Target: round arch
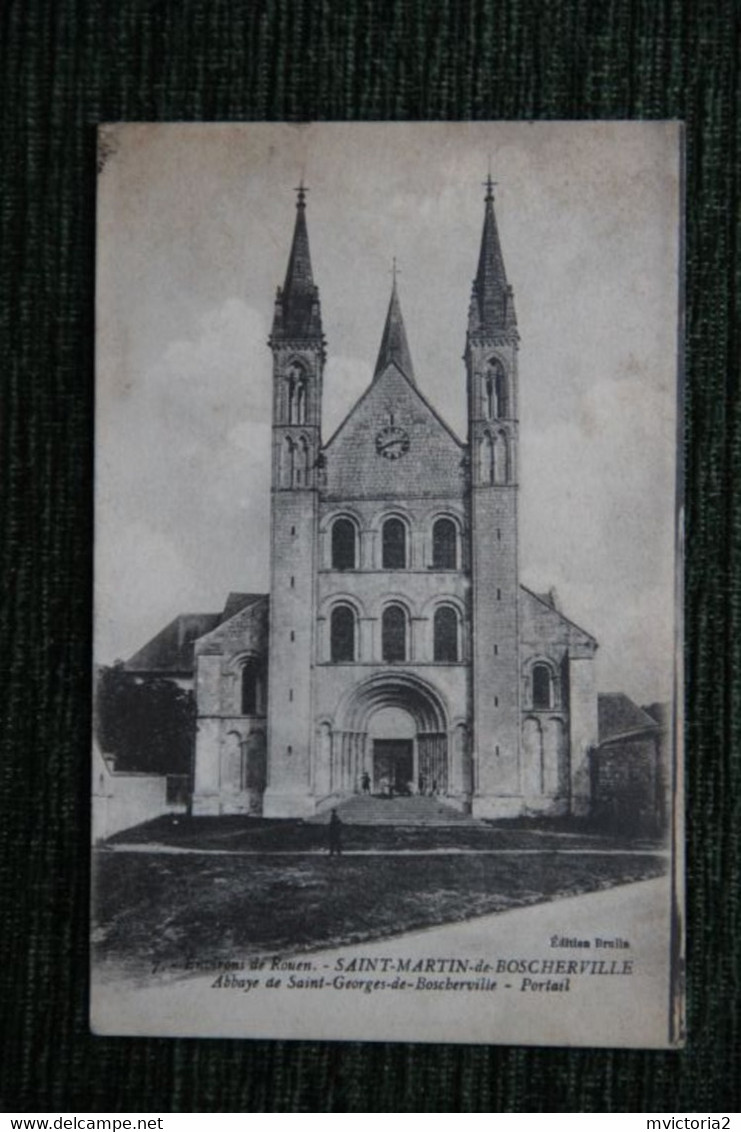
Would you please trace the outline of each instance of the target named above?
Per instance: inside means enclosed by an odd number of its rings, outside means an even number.
[[[465,601],[457,595],[441,592],[435,594],[426,601],[422,607],[420,614],[421,618],[431,618],[434,614],[435,609],[441,606],[451,606],[455,608],[461,620],[467,616],[467,607]]]
[[[527,658],[522,665],[523,701],[529,710],[539,710],[558,711],[562,706],[560,673],[558,664],[551,658],[541,654],[537,654]],[[547,690],[544,682],[546,674],[548,683]],[[536,680],[540,686],[536,690]]]
[[[510,395],[510,383],[507,363],[499,353],[493,352],[487,359],[483,375],[482,390],[483,408],[487,419],[504,419],[511,416]]]
[[[431,569],[436,568],[435,557],[435,540],[436,526],[440,520],[446,520],[453,524],[455,532],[455,564],[450,563],[441,568],[461,570],[464,568],[464,537],[465,521],[463,515],[451,508],[441,508],[437,507],[427,512],[423,519],[424,550],[423,548],[424,564]]]
[[[247,662],[251,660],[260,662],[265,659],[264,653],[257,649],[248,649],[241,650],[230,657],[228,661],[228,669],[233,673],[239,672]]]
[[[441,695],[425,681],[410,673],[394,672],[393,674],[379,673],[354,686],[340,703],[335,720],[335,727],[344,731],[367,732],[369,719],[374,712],[385,707],[400,707],[414,719],[418,732],[427,733],[448,732],[448,712]]]
[[[391,605],[398,605],[403,608],[408,619],[411,620],[418,616],[418,609],[417,605],[413,603],[409,595],[396,591],[386,591],[374,599],[369,611],[369,616],[380,619],[384,609]]]
[[[378,569],[409,569],[415,567],[414,536],[414,524],[412,518],[406,509],[396,504],[380,511],[374,515],[369,525],[373,548],[373,568]],[[404,533],[404,565],[390,567],[384,564],[384,533],[387,523],[399,522],[402,526]]]
[[[322,569],[333,569],[333,532],[335,524],[341,520],[346,520],[354,525],[355,535],[355,569],[360,569],[363,561],[363,543],[364,539],[362,518],[354,508],[345,505],[331,509],[321,517],[318,528],[319,542],[319,558]]]
[[[374,514],[369,524],[369,529],[375,532],[380,532],[384,522],[391,518],[397,518],[404,522],[409,530],[412,526],[412,518],[408,510],[397,503],[385,507]]]
[[[353,522],[358,530],[360,531],[362,524],[361,516],[355,508],[344,505],[334,508],[323,515],[320,521],[319,530],[320,534],[325,534],[330,531],[335,521],[341,518],[346,518]]]
[[[309,372],[306,361],[294,354],[288,361],[285,368],[285,406],[286,414],[285,418],[289,424],[304,425],[308,422],[308,406]]]
[[[355,595],[348,592],[338,591],[326,596],[322,601],[318,613],[318,617],[320,620],[329,616],[333,607],[340,604],[352,607],[359,619],[367,616],[365,608],[360,599]]]
[[[335,716],[332,737],[332,782],[334,790],[369,791],[388,796],[396,793],[447,794],[449,778],[448,727],[449,711],[440,693],[416,675],[403,672],[375,674],[350,689],[341,701]]]
[[[364,606],[357,596],[346,592],[334,592],[324,598],[319,608],[317,618],[317,655],[320,663],[332,663],[331,635],[332,615],[334,610],[340,607],[346,607],[352,610],[355,619],[354,630],[354,661],[363,659],[363,648],[360,625],[362,620],[366,617]]]

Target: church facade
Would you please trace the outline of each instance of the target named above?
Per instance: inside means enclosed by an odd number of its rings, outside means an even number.
[[[372,382],[332,437],[321,436],[323,377],[326,355],[319,294],[310,255],[304,191],[299,189],[294,233],[284,285],[278,289],[271,338],[273,384],[270,595],[250,595],[194,644],[194,676],[198,712],[193,801],[194,814],[249,813],[275,817],[308,817],[356,794],[428,793],[474,817],[497,818],[529,813],[584,814],[590,805],[589,755],[598,742],[597,696],[594,675],[595,639],[561,613],[554,593],[536,594],[520,585],[518,570],[518,332],[512,288],[508,285],[489,180],[485,196],[483,230],[469,310],[460,390],[468,405],[468,438],[460,440],[429,403],[412,365],[395,278]]]

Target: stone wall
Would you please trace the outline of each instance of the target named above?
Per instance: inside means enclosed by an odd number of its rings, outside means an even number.
[[[167,800],[167,776],[113,771],[95,746],[93,753],[92,774],[92,837],[95,844],[117,833],[170,812],[183,812],[184,806],[169,804]]]
[[[317,499],[314,490],[273,492],[270,636],[269,641],[269,720],[268,724],[269,768],[264,812],[267,817],[297,816],[311,812],[310,789],[312,731],[312,659],[314,650],[315,556],[317,517]]]
[[[199,640],[195,649],[196,674],[197,720],[193,810],[194,815],[237,813],[257,815],[262,812],[262,799],[266,778],[267,682],[268,600],[262,597]],[[247,663],[256,665],[262,683],[253,714],[244,714],[242,710],[242,670]]]
[[[659,834],[663,828],[666,809],[665,784],[660,763],[658,737],[652,734],[617,740],[594,751],[591,756],[591,816],[602,825],[622,834]]]
[[[464,485],[463,448],[420,394],[394,366],[390,365],[373,383],[324,450],[325,466],[324,494],[327,499],[338,499],[344,502],[359,497],[407,499],[439,495],[448,497],[462,494]],[[390,426],[393,417],[393,427],[403,430],[408,439],[408,449],[397,459],[388,459],[377,453],[377,438],[382,429]]]
[[[473,584],[472,618],[473,652],[473,731],[475,784],[474,815],[489,818],[514,815],[522,809],[521,792],[519,677],[520,645],[518,619],[517,544],[516,491],[513,487],[479,486],[472,489],[471,548]]]

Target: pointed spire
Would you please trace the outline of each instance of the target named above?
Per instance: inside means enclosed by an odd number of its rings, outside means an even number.
[[[306,221],[306,190],[302,180],[296,190],[297,194],[297,211],[292,245],[287,270],[283,291],[284,296],[294,293],[314,290],[313,278]]]
[[[273,328],[273,337],[294,338],[314,338],[322,336],[318,289],[313,280],[306,216],[306,189],[302,180],[297,189],[297,210],[291,249],[283,288],[278,290]]]
[[[391,362],[395,363],[408,379],[414,383],[414,373],[398,295],[397,284],[398,269],[394,257],[392,272],[393,279],[391,295],[386,320],[374,373],[375,381]]]
[[[473,287],[469,319],[469,332],[491,334],[517,329],[511,287],[508,285],[494,209],[494,183],[490,171],[485,182],[485,213],[478,267]]]

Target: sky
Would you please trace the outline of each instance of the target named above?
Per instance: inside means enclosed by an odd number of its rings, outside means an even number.
[[[479,252],[487,168],[497,182],[495,209],[509,282],[513,285],[520,336],[520,571],[522,583],[539,591],[555,586],[563,612],[597,638],[599,690],[626,692],[640,703],[670,698],[673,666],[680,164],[678,125],[655,123],[258,124],[135,124],[104,127],[105,164],[99,176],[97,220],[95,658],[101,664],[131,655],[178,613],[218,611],[230,590],[268,592],[271,355],[267,346],[276,287],[284,278],[295,217],[295,188],[302,177],[307,186],[307,224],[328,349],[322,434],[326,440],[371,379],[389,299],[393,256],[399,265],[398,288],[418,385],[463,440],[466,430],[464,347],[468,303]]]

